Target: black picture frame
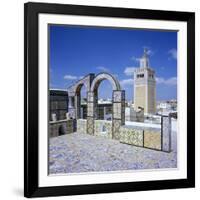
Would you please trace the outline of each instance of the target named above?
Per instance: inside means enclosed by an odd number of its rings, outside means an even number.
[[[137,191],[166,189],[195,187],[195,13],[191,12],[162,11],[158,10],[131,9],[123,8],[115,8],[73,5],[38,3],[33,3],[29,2],[24,5],[24,84],[25,82],[24,89],[24,197],[41,197],[48,196],[71,195],[102,193],[118,192]],[[38,155],[39,151],[38,146],[38,123],[38,108],[38,88],[39,84],[38,79],[38,16],[40,13],[61,14],[65,15],[94,16],[112,17],[129,18],[180,21],[187,22],[187,86],[188,84],[187,93],[187,179],[163,180],[136,182],[124,182],[108,184],[98,184],[82,185],[66,186],[44,187],[39,187],[38,181],[38,175],[39,171],[38,164]]]

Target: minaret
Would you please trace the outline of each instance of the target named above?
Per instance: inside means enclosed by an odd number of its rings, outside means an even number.
[[[142,107],[144,109],[144,113],[148,114],[149,113],[153,114],[154,113],[156,112],[156,89],[155,72],[151,67],[150,69],[149,59],[147,51],[147,50],[145,47],[143,56],[140,59],[140,67],[135,70],[134,73],[134,106],[136,110],[138,107]]]

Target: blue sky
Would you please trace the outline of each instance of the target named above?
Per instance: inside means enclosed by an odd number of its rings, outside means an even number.
[[[143,51],[145,47],[148,48],[150,62],[150,66],[155,70],[156,74],[157,85],[156,88],[157,100],[165,100],[175,98],[177,98],[177,32],[145,30],[111,28],[93,27],[67,26],[60,26],[50,25],[50,54],[49,58],[50,82],[50,88],[56,88],[65,89],[83,76],[89,73],[98,73],[104,71],[114,74],[117,77],[121,84],[122,88],[126,90],[126,98],[130,101],[133,97],[133,77],[132,72],[134,68],[139,67],[138,59],[143,55]],[[99,87],[99,98],[111,98],[112,94],[112,89],[111,84],[107,81],[103,81]],[[85,92],[83,87],[82,94],[85,97]]]

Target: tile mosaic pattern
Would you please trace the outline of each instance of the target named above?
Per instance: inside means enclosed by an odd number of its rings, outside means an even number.
[[[95,120],[95,124],[94,133],[95,136],[99,136],[101,137],[108,138],[112,139],[112,123],[111,121],[101,120]]]
[[[161,133],[162,132],[158,131],[144,130],[144,147],[150,148],[158,150],[161,150]]]
[[[125,101],[122,101],[121,106],[121,122],[123,126],[125,123]]]
[[[77,122],[77,133],[82,133],[86,134],[87,132],[87,120],[83,119],[78,119]]]
[[[113,94],[113,101],[117,102],[121,102],[122,100],[122,92],[120,91],[114,91]]]
[[[120,131],[119,131],[121,124],[122,126],[125,122],[125,91],[123,90],[116,90],[118,91],[113,91],[113,138],[115,139],[119,139],[120,137]]]
[[[125,127],[121,126],[120,129],[120,142],[133,145],[140,146],[142,147],[143,145],[143,130],[140,130],[132,128]]]
[[[113,92],[113,101],[117,102],[121,102],[125,101],[125,90],[116,90],[114,91]]]
[[[88,103],[87,106],[87,116],[93,117],[94,115],[94,104],[92,103]]]
[[[87,117],[87,133],[91,135],[95,134],[94,133],[94,118],[92,117]]]
[[[94,103],[94,92],[88,92],[87,95],[87,102],[88,100],[87,107],[87,133],[91,135],[94,135],[94,110],[95,112]]]
[[[162,150],[167,152],[171,151],[171,117],[165,116],[163,116],[161,120],[162,126],[161,125],[162,129]]]
[[[120,136],[120,130],[121,124],[121,120],[113,119],[112,124],[113,130],[112,128],[113,134],[113,139],[115,139],[119,140]]]
[[[122,116],[121,115],[122,111],[121,113],[122,109],[121,103],[115,103],[114,101],[113,106],[113,118],[116,119],[121,119]]]

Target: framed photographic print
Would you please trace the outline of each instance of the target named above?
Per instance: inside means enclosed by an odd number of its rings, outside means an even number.
[[[195,187],[195,14],[190,12],[183,12],[117,8],[37,3],[25,3],[24,50],[25,80],[24,96],[25,106],[25,116],[24,193],[25,197],[35,197],[133,191]]]

